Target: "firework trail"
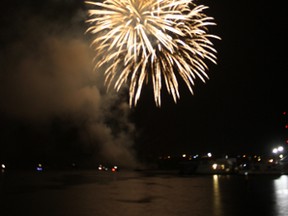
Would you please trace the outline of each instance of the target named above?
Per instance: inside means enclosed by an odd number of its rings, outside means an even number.
[[[153,83],[154,100],[157,106],[161,106],[161,91],[163,78],[167,89],[176,103],[180,96],[178,89],[178,83],[177,79],[180,77],[184,80],[192,95],[193,91],[194,80],[198,77],[204,82],[209,78],[206,72],[208,68],[204,61],[207,59],[216,64],[216,52],[210,38],[220,39],[219,37],[208,33],[208,26],[215,25],[212,17],[207,16],[202,12],[209,7],[201,5],[195,5],[192,0],[107,0],[102,3],[86,1],[86,4],[93,5],[94,8],[88,11],[89,18],[86,20],[90,25],[86,31],[96,36],[91,44],[95,49],[96,54],[95,59],[95,68],[105,67],[105,83],[109,89],[112,84],[118,92],[124,83],[128,83],[130,100],[129,99],[130,106],[136,105],[140,97],[142,86],[149,81]]]

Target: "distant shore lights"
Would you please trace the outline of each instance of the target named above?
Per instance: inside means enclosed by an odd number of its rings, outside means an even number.
[[[277,147],[272,149],[272,153],[278,156],[280,157],[278,158],[283,158],[284,147],[283,146],[279,146]]]

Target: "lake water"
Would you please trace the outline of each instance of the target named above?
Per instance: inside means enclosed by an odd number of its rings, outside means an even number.
[[[2,173],[0,180],[0,215],[54,216],[189,216],[241,216],[245,215],[270,216],[288,216],[288,175],[273,176],[267,175],[250,176],[234,175],[208,175],[180,176],[175,173],[141,172],[128,171],[110,172],[100,172],[96,170],[88,171],[50,172],[18,172],[14,171]]]

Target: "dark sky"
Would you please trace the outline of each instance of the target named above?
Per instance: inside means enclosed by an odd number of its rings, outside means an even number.
[[[0,160],[16,163],[43,161],[51,163],[69,164],[74,161],[114,162],[125,165],[136,164],[139,158],[148,158],[163,154],[200,153],[209,151],[221,154],[252,153],[267,153],[274,145],[283,144],[288,137],[284,129],[286,119],[282,114],[288,107],[287,97],[288,87],[286,51],[287,41],[287,14],[284,7],[268,4],[258,1],[249,1],[233,2],[229,0],[203,0],[196,3],[209,6],[205,13],[215,18],[217,26],[210,28],[210,32],[221,37],[221,41],[213,41],[218,52],[218,65],[209,64],[209,79],[205,84],[197,80],[192,96],[184,84],[180,82],[180,100],[175,104],[170,95],[163,91],[161,109],[155,106],[150,85],[144,88],[137,107],[129,108],[126,92],[116,93],[112,91],[106,92],[100,73],[93,72],[91,61],[94,52],[88,47],[92,37],[84,33],[87,27],[85,22],[87,9],[82,1],[72,0],[23,1],[17,0],[13,1],[5,0],[1,3],[0,48]]]

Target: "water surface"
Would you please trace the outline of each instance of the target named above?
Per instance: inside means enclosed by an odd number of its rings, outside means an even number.
[[[88,171],[69,171],[62,172],[58,171],[38,172],[10,172],[2,173],[0,178],[1,216],[11,215],[44,216],[185,216],[241,216],[251,214],[266,216],[287,216],[288,208],[288,175],[279,176],[265,175],[246,176],[238,175],[210,175],[180,176],[174,173],[140,172],[129,171],[111,172],[100,172],[96,170]]]

